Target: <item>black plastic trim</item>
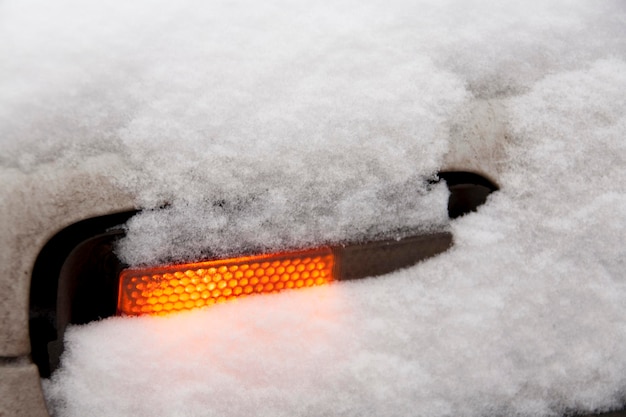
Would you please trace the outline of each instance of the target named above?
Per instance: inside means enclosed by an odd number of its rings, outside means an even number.
[[[409,237],[397,240],[391,240],[368,242],[360,244],[332,247],[332,251],[339,260],[336,265],[335,275],[338,280],[350,280],[383,275],[412,265],[443,252],[450,248],[453,243],[452,233],[446,232],[440,232]]]
[[[85,322],[84,310],[79,303],[86,298],[74,296],[78,288],[84,290],[83,281],[97,283],[97,276],[86,279],[79,274],[68,271],[62,272],[67,260],[85,263],[87,259],[95,260],[93,254],[108,246],[107,252],[111,254],[111,243],[122,234],[120,230],[112,231],[110,229],[123,224],[137,212],[129,211],[83,220],[62,230],[50,239],[42,249],[34,264],[30,290],[29,326],[32,358],[37,366],[42,377],[48,377],[55,367],[62,349],[63,333],[67,324]],[[119,262],[109,256],[102,258],[114,263]],[[90,304],[95,298],[102,299],[101,294],[97,297],[90,297]],[[99,245],[93,245],[94,240],[99,241]],[[104,262],[101,258],[98,262]]]
[[[478,207],[486,202],[488,196],[493,192],[498,190],[498,186],[479,174],[468,172],[441,172],[438,176],[440,180],[444,180],[449,188],[450,194],[448,205],[448,211],[449,217],[453,219],[464,215],[468,213],[476,211]]]

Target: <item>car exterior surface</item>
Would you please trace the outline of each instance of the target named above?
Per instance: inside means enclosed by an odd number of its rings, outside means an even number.
[[[0,86],[0,326],[0,416],[216,415],[593,415],[623,416],[626,397],[626,290],[623,237],[626,172],[626,9],[620,1],[527,2],[353,2],[184,2],[179,3],[0,2]],[[121,317],[115,312],[119,271],[225,258],[367,244],[441,235],[451,236],[438,255],[382,276],[260,296],[165,317]]]

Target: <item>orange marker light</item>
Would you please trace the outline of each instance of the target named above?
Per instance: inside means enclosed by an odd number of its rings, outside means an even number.
[[[131,315],[160,315],[203,307],[251,294],[270,293],[286,289],[316,286],[333,281],[334,256],[330,247],[312,250],[235,258],[162,267],[125,270],[120,274],[118,304],[118,314]]]

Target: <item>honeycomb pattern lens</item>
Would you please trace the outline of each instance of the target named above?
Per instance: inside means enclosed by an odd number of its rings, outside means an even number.
[[[119,281],[118,314],[129,315],[165,315],[169,313],[204,307],[251,294],[270,293],[288,289],[301,288],[322,285],[333,280],[334,256],[329,248],[308,251],[256,256],[204,262],[151,269],[128,269],[121,272]]]

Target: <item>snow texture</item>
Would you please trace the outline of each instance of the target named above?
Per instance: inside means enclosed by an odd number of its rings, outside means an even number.
[[[133,265],[158,261],[398,234],[407,229],[451,228],[455,247],[438,257],[384,277],[259,297],[165,318],[114,318],[68,329],[62,367],[43,385],[52,410],[57,417],[258,415],[262,416],[361,415],[411,416],[492,415],[544,416],[613,409],[626,403],[626,159],[626,4],[622,1],[567,0],[512,2],[471,1],[251,2],[40,2],[0,1],[0,167],[31,172],[43,164],[77,165],[77,161],[109,153],[127,159],[127,170],[109,173],[120,186],[133,192],[145,211],[128,222],[128,238],[118,247],[121,256]],[[500,188],[479,211],[446,224],[444,209],[446,193],[441,185],[429,190],[425,180],[438,170],[452,138],[463,139],[459,116],[480,99],[496,103],[505,117],[507,145],[499,180]]]

